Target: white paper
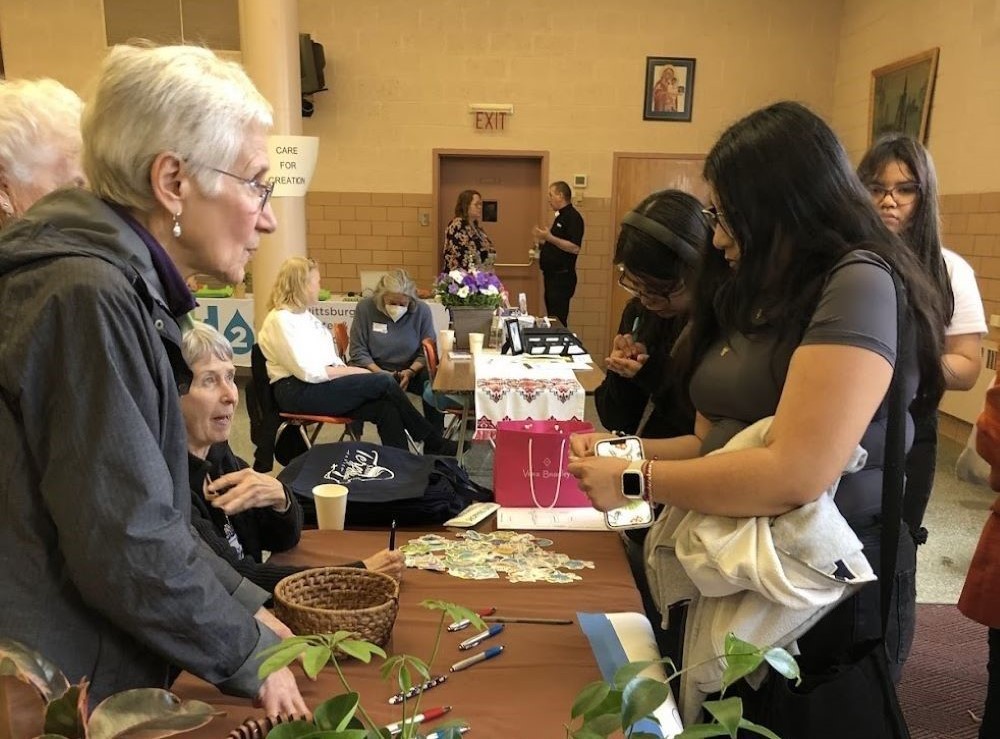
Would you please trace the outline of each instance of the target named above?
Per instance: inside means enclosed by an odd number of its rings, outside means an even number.
[[[305,197],[314,172],[318,154],[319,138],[309,136],[273,135],[268,137],[269,180],[274,183],[273,197],[293,196],[298,197]]]
[[[555,530],[608,530],[603,513],[593,508],[516,508],[502,507],[497,513],[496,529]]]

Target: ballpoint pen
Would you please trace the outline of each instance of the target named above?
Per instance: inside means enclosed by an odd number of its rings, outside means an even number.
[[[488,623],[518,623],[537,624],[560,625],[570,625],[575,622],[571,619],[531,617],[515,617],[489,616],[482,619]]]
[[[490,626],[485,630],[465,640],[459,644],[459,649],[464,651],[472,648],[478,645],[483,641],[494,636],[504,630],[504,624],[498,623]]]
[[[459,631],[468,627],[471,622],[469,619],[461,619],[450,624],[446,629],[451,632]],[[496,612],[496,607],[488,607],[490,608],[480,609],[475,612],[478,616],[483,617],[490,616]]]
[[[479,662],[487,660],[497,656],[503,652],[505,646],[496,646],[488,649],[480,653],[452,665],[450,669],[453,672],[463,670]]]
[[[389,542],[388,549],[391,551],[395,549],[395,542],[397,526],[397,522],[394,518],[391,523],[389,538]]]
[[[436,731],[432,733],[427,735],[426,739],[442,739],[447,734]],[[457,728],[459,735],[463,735],[470,731],[471,727],[467,726],[463,726]],[[456,729],[452,729],[453,732]]]
[[[388,702],[394,705],[403,702],[444,682],[448,679],[447,675],[441,675],[432,677],[426,681],[418,685],[414,685],[404,693],[398,693],[389,698]]]
[[[386,725],[385,729],[394,735],[402,732],[404,725],[414,724],[418,724],[436,719],[446,714],[451,710],[451,706],[444,706],[424,710],[419,714],[408,719],[404,722],[397,722]]]

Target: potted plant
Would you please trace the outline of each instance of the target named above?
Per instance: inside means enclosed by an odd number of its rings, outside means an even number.
[[[642,721],[657,720],[651,715],[670,695],[669,681],[694,666],[677,671],[669,657],[658,660],[627,663],[617,670],[611,684],[601,680],[589,684],[579,692],[571,710],[571,723],[579,719],[580,725],[575,729],[565,724],[567,739],[604,739],[619,731],[631,739],[653,739],[656,735],[641,731],[638,726]],[[760,648],[728,633],[725,645],[725,654],[717,658],[725,661],[721,698],[704,703],[705,712],[713,718],[709,723],[689,725],[672,739],[701,739],[709,737],[736,737],[738,731],[742,730],[772,739],[781,739],[775,733],[744,718],[742,700],[737,697],[725,697],[725,690],[738,680],[752,673],[765,662],[786,678],[800,682],[798,666],[791,654],[780,648]],[[639,675],[654,664],[666,664],[671,671],[666,682]]]
[[[469,349],[468,337],[469,333],[476,332],[489,336],[492,326],[493,315],[502,302],[505,293],[503,285],[495,273],[486,271],[456,269],[439,275],[433,289],[442,304],[450,310],[455,334],[456,349]]]
[[[45,657],[15,641],[0,638],[0,676],[12,676],[33,687],[40,696],[44,704],[40,726],[42,733],[39,739],[111,739],[115,737],[140,734],[148,739],[170,736],[199,728],[221,713],[213,707],[200,701],[182,701],[169,691],[152,688],[126,690],[106,698],[89,713],[86,678],[71,686],[63,673]]]
[[[307,675],[313,680],[327,664],[332,665],[347,692],[329,699],[315,709],[312,721],[297,720],[278,724],[267,733],[268,739],[388,739],[392,734],[384,727],[378,726],[361,705],[359,694],[352,690],[338,662],[338,656],[356,658],[368,664],[374,655],[385,659],[380,671],[383,679],[393,677],[404,698],[401,704],[401,732],[395,735],[396,739],[418,739],[423,736],[423,729],[411,719],[419,713],[422,692],[408,702],[404,696],[414,685],[430,678],[432,665],[438,653],[447,618],[449,622],[467,619],[477,628],[484,628],[485,624],[475,612],[449,602],[437,600],[425,600],[419,605],[441,614],[431,655],[426,662],[410,655],[395,655],[386,659],[385,651],[370,642],[355,638],[346,632],[291,637],[263,652],[259,673],[262,678],[298,659]],[[459,739],[462,722],[458,719],[434,726],[435,733],[448,739]]]

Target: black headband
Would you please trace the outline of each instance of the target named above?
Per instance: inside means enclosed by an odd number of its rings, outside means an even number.
[[[700,259],[698,250],[685,240],[660,223],[635,211],[630,211],[622,218],[622,224],[632,226],[671,250],[688,266],[696,266]]]

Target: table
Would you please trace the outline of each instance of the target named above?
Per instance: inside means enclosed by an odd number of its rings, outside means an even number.
[[[448,681],[428,692],[420,704],[425,708],[440,705],[454,706],[448,717],[467,720],[475,737],[537,737],[541,739],[563,738],[574,698],[581,688],[601,676],[587,639],[576,623],[566,626],[508,623],[502,635],[489,641],[507,647],[501,656],[458,673],[449,673]],[[642,612],[642,605],[627,563],[619,535],[611,532],[550,532],[554,550],[595,562],[596,569],[581,571],[583,580],[567,584],[531,583],[512,584],[504,580],[468,581],[429,571],[407,570],[402,581],[399,612],[387,653],[406,653],[425,659],[429,658],[439,614],[418,606],[421,599],[439,598],[472,608],[497,607],[498,615],[566,617],[575,619],[576,612]],[[362,556],[386,545],[386,532],[367,531],[306,531],[299,546],[274,560],[302,564],[333,564]],[[182,735],[194,739],[219,739],[249,716],[259,716],[247,700],[221,695],[215,688],[186,673],[174,685],[173,691],[182,698],[203,700],[228,712],[197,732]],[[400,719],[400,706],[390,706],[386,700],[397,690],[379,678],[377,657],[370,666],[348,661],[342,664],[351,686],[361,694],[363,706],[375,720],[387,723]],[[344,690],[332,668],[327,667],[313,684],[295,667],[306,702],[311,708]],[[443,634],[439,653],[432,667],[432,675],[445,674],[449,665],[469,654],[458,651],[457,644],[471,634],[467,631]],[[399,543],[421,534],[401,531],[396,535]]]
[[[460,465],[464,460],[464,448],[467,435],[467,424],[470,407],[474,407],[475,380],[475,363],[471,359],[461,360],[452,360],[448,355],[440,358],[432,387],[434,391],[452,396],[461,401],[461,422],[459,427],[458,450],[457,458]],[[574,371],[587,396],[592,395],[604,380],[605,372],[595,365],[591,365],[591,369]],[[497,350],[484,350],[488,352]]]
[[[249,367],[251,349],[256,340],[254,327],[255,323],[254,302],[252,295],[245,298],[197,298],[198,306],[193,313],[196,318],[210,324],[224,335],[234,347],[234,365]],[[336,296],[332,300],[318,302],[308,307],[310,311],[329,328],[340,322],[346,323],[349,329],[353,322],[358,301]],[[435,332],[448,328],[449,320],[447,309],[440,302],[427,300],[432,316]]]

